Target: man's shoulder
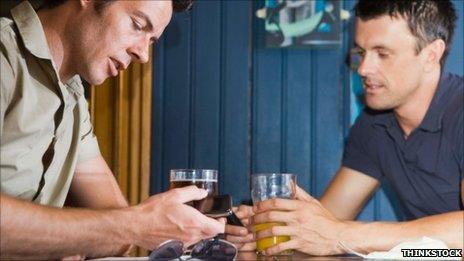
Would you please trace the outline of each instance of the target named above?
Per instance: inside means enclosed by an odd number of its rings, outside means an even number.
[[[464,115],[464,77],[452,74],[448,74],[446,84],[448,84],[449,96],[448,94],[449,99],[446,106],[444,116],[444,121],[451,121],[455,123],[460,123],[462,127]]]
[[[20,69],[22,62],[24,59],[24,55],[21,51],[20,45],[22,40],[18,36],[15,30],[15,26],[14,22],[10,19],[5,17],[0,17],[0,34],[1,38],[0,47],[1,73],[0,81],[1,83],[1,94],[3,103],[8,104],[14,95],[14,91],[17,86],[16,82],[18,81],[18,74],[20,74]]]
[[[11,27],[13,23],[14,23],[12,19],[7,17],[0,17],[0,25],[1,31],[3,34],[4,30],[8,30],[8,27]]]
[[[12,41],[16,42],[17,36],[16,38],[16,33],[14,29],[14,21],[9,18],[5,17],[1,17],[0,19],[1,37],[1,42],[3,43],[7,43],[11,41]]]
[[[1,39],[1,46],[0,51],[3,56],[10,62],[10,66],[13,63],[15,59],[22,57],[21,53],[20,44],[20,39],[17,34],[14,23],[11,19],[4,17],[0,17]]]
[[[443,131],[446,138],[455,146],[461,146],[464,141],[464,78],[461,76],[449,74],[446,80],[446,84],[448,84],[448,90],[447,101],[442,120]]]

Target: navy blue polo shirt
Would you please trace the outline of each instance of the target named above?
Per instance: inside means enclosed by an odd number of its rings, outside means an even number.
[[[342,165],[370,176],[376,179],[388,181],[396,192],[402,204],[407,219],[413,219],[425,216],[460,210],[464,209],[460,197],[460,189],[464,176],[464,138],[464,79],[460,76],[449,74],[443,74],[429,108],[421,124],[405,139],[402,131],[392,111],[374,111],[366,109],[351,128],[347,143],[344,151]]]

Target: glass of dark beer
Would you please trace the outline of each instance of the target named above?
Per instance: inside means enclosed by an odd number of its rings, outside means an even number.
[[[200,188],[205,189],[208,193],[207,197],[219,196],[218,185],[218,170],[202,169],[174,169],[170,171],[170,189],[179,188],[194,185]],[[196,208],[197,208],[198,202],[195,201],[188,204]]]

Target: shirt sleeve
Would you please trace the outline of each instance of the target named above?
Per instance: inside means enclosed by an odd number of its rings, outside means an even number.
[[[90,120],[90,115],[88,109],[88,104],[84,96],[81,96],[79,99],[78,104],[80,112],[81,118],[80,122],[81,126],[80,130],[80,143],[78,159],[78,163],[94,158],[101,155],[101,153],[98,144],[97,138],[94,133],[92,124]]]
[[[346,145],[344,150],[342,162],[342,166],[355,170],[372,177],[378,180],[382,178],[382,173],[378,163],[375,158],[376,156],[375,144],[373,138],[374,129],[368,121],[364,112],[357,120],[350,130]]]

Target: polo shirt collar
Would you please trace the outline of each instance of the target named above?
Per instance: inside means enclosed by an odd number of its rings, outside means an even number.
[[[395,118],[392,110],[380,111],[376,111],[369,109],[367,110],[371,111],[368,113],[375,115],[374,118],[373,122],[374,124],[382,126],[386,128],[390,128],[394,124],[396,120]]]
[[[18,29],[25,46],[32,54],[40,58],[45,59],[52,60],[48,45],[44,31],[40,20],[37,14],[34,9],[28,1],[25,1],[20,4],[11,10],[11,14],[14,21]]]

